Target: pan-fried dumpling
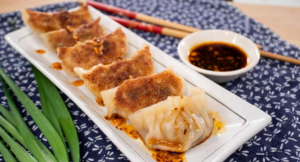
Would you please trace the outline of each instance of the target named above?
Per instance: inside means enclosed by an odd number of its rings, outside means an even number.
[[[78,10],[72,11],[74,12],[69,12],[69,16],[67,20],[67,23],[63,23],[66,24],[63,26],[67,26],[68,25],[74,28],[78,28],[80,25],[89,23],[93,21],[93,19],[89,11],[88,6],[84,1],[83,3]]]
[[[92,21],[92,17],[88,10],[88,6],[84,3],[78,10],[71,12],[63,11],[48,13],[44,12],[40,12],[26,9],[21,11],[23,22],[28,26],[35,32],[39,34],[61,29],[66,28],[76,28],[83,24],[89,23]]]
[[[83,68],[75,67],[75,71],[84,82],[85,86],[97,97],[100,99],[103,99],[100,92],[104,90],[110,89],[118,86],[124,82],[125,80],[139,77],[151,75],[153,72],[154,67],[153,66],[153,62],[151,56],[150,49],[149,45],[146,45],[141,49],[130,59],[120,59],[113,63],[108,65],[104,65],[100,64],[95,66],[89,70],[84,70]]]
[[[81,25],[81,26],[76,29],[70,31],[70,29],[63,29],[52,31],[46,33],[41,35],[47,47],[51,50],[55,50],[59,47],[69,47],[73,46],[78,42],[82,42],[86,40],[90,40],[96,37],[102,37],[106,34],[104,28],[99,25],[100,19],[99,17],[98,19],[90,23]]]
[[[115,61],[119,58],[123,56],[127,50],[126,36],[120,27],[112,33],[108,35],[103,38],[95,38],[92,40],[88,40],[81,43],[77,43],[74,47],[63,47],[57,48],[58,56],[62,63],[63,69],[68,75],[78,76],[74,70],[75,67],[79,67],[88,70],[94,66],[100,64],[105,64],[103,65],[109,64]]]
[[[107,116],[110,117],[114,110],[120,115],[125,118],[126,118],[130,115],[138,110],[149,106],[157,103],[164,100],[169,96],[179,96],[183,94],[184,80],[180,77],[175,74],[172,69],[168,69],[160,73],[151,76],[141,77],[124,81],[120,86],[115,88],[104,91],[101,92],[105,106],[107,107]]]
[[[190,87],[189,90],[193,92],[188,96],[183,97],[181,96],[176,96],[168,97],[168,99],[160,102],[151,106],[139,110],[134,113],[128,117],[135,130],[137,130],[146,145],[150,149],[154,149],[177,152],[182,152],[186,151],[192,147],[206,140],[212,134],[214,122],[212,118],[209,113],[206,103],[205,98],[205,92],[198,88],[194,87]]]

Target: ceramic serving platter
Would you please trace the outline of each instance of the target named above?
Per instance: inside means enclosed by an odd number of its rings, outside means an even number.
[[[144,43],[149,43],[155,68],[154,69],[155,73],[160,72],[171,66],[176,73],[185,79],[185,94],[188,86],[196,86],[202,88],[206,93],[206,98],[209,109],[219,112],[220,116],[226,121],[226,131],[222,134],[212,136],[203,143],[191,149],[185,153],[188,162],[196,162],[205,161],[209,162],[216,161],[223,161],[248,140],[260,131],[270,123],[271,119],[269,115],[235,95],[176,60],[134,33],[122,26],[128,40],[128,51],[125,57],[130,58],[138,49],[142,47]],[[117,129],[103,118],[106,114],[106,107],[100,107],[96,102],[95,98],[89,90],[84,86],[76,87],[69,83],[73,81],[78,80],[78,78],[70,76],[61,71],[50,68],[51,64],[55,62],[60,62],[56,53],[48,51],[43,55],[39,55],[34,51],[38,49],[46,49],[41,38],[33,33],[27,26],[6,35],[5,38],[11,46],[12,46],[43,73],[59,88],[81,108],[90,118],[131,161],[136,162],[155,162],[150,153],[142,143],[129,137],[123,132]],[[101,24],[109,34],[121,25],[112,20],[94,8],[90,7],[88,8],[94,19],[101,17]]]

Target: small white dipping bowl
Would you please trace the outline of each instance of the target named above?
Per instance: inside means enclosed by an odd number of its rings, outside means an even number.
[[[249,39],[239,34],[230,31],[222,30],[203,30],[191,34],[182,39],[179,44],[177,49],[181,60],[188,66],[194,70],[204,75],[210,79],[218,83],[224,83],[232,80],[237,78],[248,71],[252,69],[258,62],[260,58],[259,48]],[[189,62],[188,57],[191,48],[196,45],[205,42],[225,42],[233,44],[238,46],[246,52],[248,56],[248,63],[246,67],[237,70],[225,72],[219,72],[203,69],[193,65]]]

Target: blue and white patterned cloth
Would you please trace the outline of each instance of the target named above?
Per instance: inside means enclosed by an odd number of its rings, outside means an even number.
[[[226,160],[230,162],[237,161],[249,161],[254,162],[263,161],[300,161],[300,70],[300,66],[265,58],[261,58],[258,64],[255,68],[238,79],[223,85],[227,89],[269,114],[272,118],[272,122],[258,134],[242,146]],[[262,45],[264,50],[300,59],[300,49],[283,40],[268,28],[243,14],[242,12],[225,2],[210,0],[125,0],[102,0],[101,2],[179,23],[203,29],[221,29],[230,30],[241,34]],[[1,66],[10,76],[35,103],[40,106],[39,96],[30,63],[10,46],[4,39],[4,35],[17,29],[24,26],[20,16],[20,12],[11,12],[0,15],[0,56]],[[81,154],[81,161],[128,161],[127,159],[101,131],[67,96],[62,95],[71,113],[79,133]],[[180,40],[176,38],[131,29],[136,33],[164,51],[173,57],[178,59],[176,48]],[[62,9],[69,9],[78,5],[72,2],[45,6],[36,8],[41,11],[52,11]],[[31,129],[40,139],[46,143],[46,140],[38,129],[31,118],[19,104],[23,116]],[[0,88],[0,103],[7,107],[7,103],[2,88]],[[0,155],[0,161],[4,160]]]

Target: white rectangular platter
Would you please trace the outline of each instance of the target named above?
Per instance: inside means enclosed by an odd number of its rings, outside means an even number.
[[[209,162],[216,161],[223,161],[248,140],[264,128],[271,121],[271,117],[262,111],[250,104],[208,79],[179,62],[134,33],[123,27],[123,30],[127,36],[129,49],[125,57],[129,58],[145,43],[149,43],[155,68],[154,69],[155,73],[161,72],[169,67],[173,67],[173,70],[185,80],[185,90],[189,86],[196,86],[202,88],[206,93],[206,97],[209,109],[219,112],[221,116],[227,123],[226,127],[227,131],[225,133],[212,136],[203,143],[187,151],[185,155],[188,162],[196,162],[205,161]],[[68,83],[79,79],[75,77],[69,76],[62,71],[51,69],[50,65],[55,62],[60,62],[56,53],[48,51],[43,55],[39,55],[34,51],[37,49],[46,49],[40,37],[35,35],[29,28],[25,27],[6,35],[5,38],[8,42],[12,46],[43,73],[59,88],[81,108],[90,118],[111,140],[127,157],[130,160],[134,162],[154,162],[149,151],[139,142],[129,137],[124,133],[116,128],[103,118],[106,114],[106,108],[98,106],[93,95],[85,86],[76,87]],[[112,20],[94,8],[90,7],[89,9],[94,19],[101,17],[101,23],[109,34],[121,25]]]

